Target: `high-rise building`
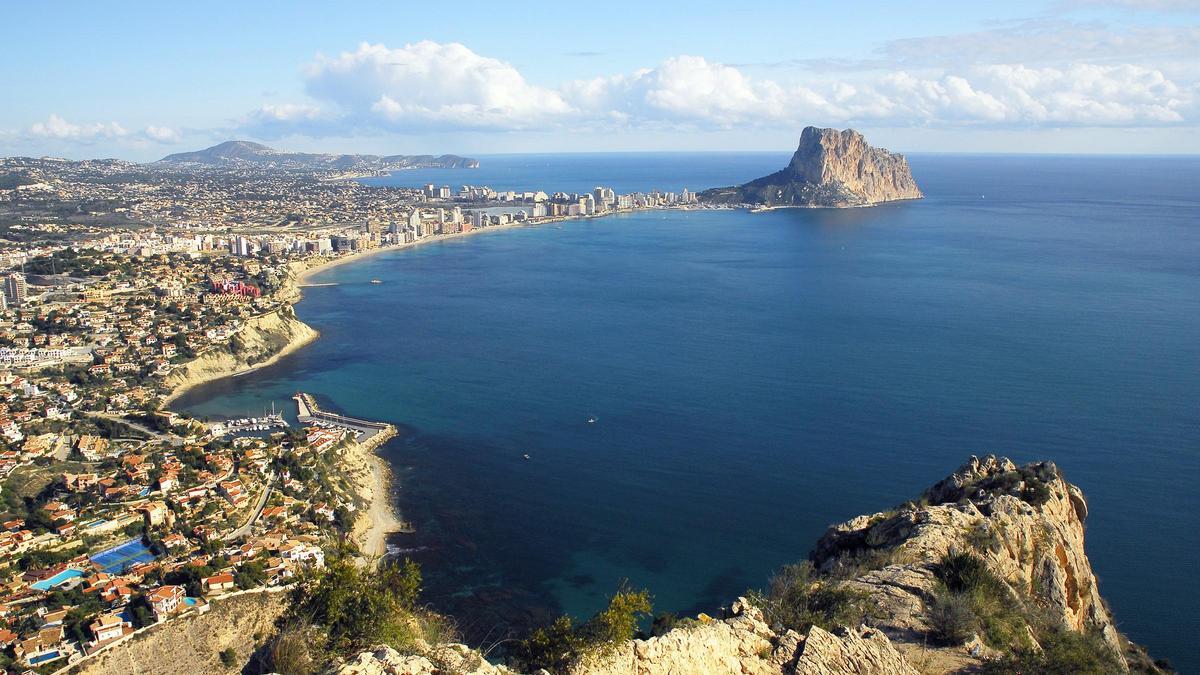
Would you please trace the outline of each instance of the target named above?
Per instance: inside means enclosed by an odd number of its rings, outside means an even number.
[[[408,220],[408,229],[413,232],[414,238],[420,238],[422,236],[421,225],[421,215],[419,209],[414,209],[410,214]]]
[[[5,278],[4,289],[4,294],[6,299],[10,305],[17,306],[23,305],[26,299],[27,291],[27,285],[26,280],[23,274],[16,272],[12,272]]]

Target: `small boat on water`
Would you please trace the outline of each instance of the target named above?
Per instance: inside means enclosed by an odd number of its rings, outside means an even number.
[[[589,417],[587,421],[590,424],[594,424],[598,420],[594,417]]]
[[[531,459],[530,455],[526,453],[527,454],[523,454],[523,459],[528,460],[529,460]]]
[[[371,285],[372,284],[381,284],[382,282],[381,280],[377,279],[374,279],[370,280]]]

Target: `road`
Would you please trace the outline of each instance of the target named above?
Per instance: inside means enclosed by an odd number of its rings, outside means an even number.
[[[249,520],[242,526],[233,531],[223,539],[226,543],[243,537],[250,533],[253,526],[261,515],[267,503],[272,490],[272,485],[269,481],[260,497],[253,514]]]
[[[138,422],[126,418],[120,415],[92,412],[85,412],[84,414],[90,417],[98,418],[119,423],[146,434],[151,438],[160,442],[166,442],[176,446],[181,446],[185,443],[183,439],[173,434],[166,434],[152,429]]]

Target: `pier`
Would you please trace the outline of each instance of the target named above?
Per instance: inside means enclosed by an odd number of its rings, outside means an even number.
[[[355,435],[356,442],[374,448],[397,433],[396,428],[388,423],[359,419],[322,410],[310,394],[299,392],[292,397],[297,402],[298,412],[297,419],[302,424],[332,425],[352,431]]]

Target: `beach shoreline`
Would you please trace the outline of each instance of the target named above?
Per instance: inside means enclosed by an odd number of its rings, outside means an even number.
[[[308,332],[291,339],[278,351],[264,361],[231,370],[214,371],[200,376],[190,377],[172,387],[171,391],[166,397],[162,399],[160,408],[167,408],[188,392],[200,386],[223,379],[238,377],[272,365],[317,340],[320,336],[320,332],[295,317],[294,322],[305,327]]]
[[[302,328],[290,334],[287,342],[274,354],[261,362],[230,369],[217,368],[197,376],[190,377],[176,385],[160,405],[165,408],[196,387],[230,377],[237,377],[270,366],[317,340],[321,334],[295,315],[294,307],[303,299],[303,289],[313,275],[347,264],[364,260],[383,253],[405,250],[429,243],[448,241],[482,233],[505,231],[517,228],[542,226],[570,220],[603,217],[626,212],[608,212],[586,216],[566,216],[541,220],[536,223],[512,223],[456,233],[428,237],[415,242],[382,246],[364,251],[316,261],[298,261],[292,264],[292,272],[279,292],[283,305],[257,319],[286,311],[290,313],[287,320]],[[374,451],[394,435],[393,431],[367,445],[352,443],[349,458],[357,475],[368,474],[354,481],[359,495],[368,506],[357,516],[352,537],[367,559],[379,558],[386,554],[387,536],[404,528],[405,524],[390,497],[395,486],[390,465]]]

